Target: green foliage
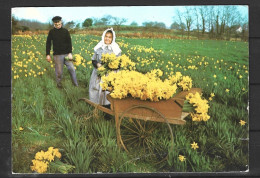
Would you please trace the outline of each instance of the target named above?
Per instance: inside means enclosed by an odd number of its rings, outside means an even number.
[[[166,25],[162,22],[143,22],[143,26],[144,26],[148,28],[166,28]]]
[[[55,162],[50,162],[50,168],[49,172],[52,173],[58,173],[67,174],[72,172],[72,170],[76,167],[74,166],[70,166],[72,165],[66,164],[64,163],[59,160],[55,160]]]
[[[85,19],[85,20],[82,25],[82,26],[87,28],[88,27],[92,26],[93,20],[90,18],[89,18]]]
[[[85,139],[82,139],[79,141],[73,139],[69,139],[68,141],[64,143],[64,147],[66,158],[67,156],[67,161],[71,164],[75,166],[75,173],[90,173],[92,172],[90,168],[91,162],[93,161],[95,153],[96,145],[89,142]]]

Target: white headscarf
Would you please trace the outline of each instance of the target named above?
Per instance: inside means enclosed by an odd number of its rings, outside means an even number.
[[[103,32],[102,39],[94,48],[94,52],[95,51],[101,47],[102,49],[106,49],[105,48],[107,45],[108,49],[113,50],[113,53],[114,51],[115,55],[118,55],[121,51],[120,47],[119,46],[115,41],[116,37],[115,32],[114,33],[113,28],[109,28],[107,29]],[[113,36],[112,43],[108,45],[107,44],[106,45],[104,41],[105,35],[109,30],[112,31]]]

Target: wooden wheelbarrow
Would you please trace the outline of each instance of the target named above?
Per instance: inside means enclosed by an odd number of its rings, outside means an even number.
[[[137,99],[132,97],[128,97],[123,99],[117,99],[113,98],[109,95],[107,95],[107,98],[111,104],[110,109],[106,108],[101,105],[94,103],[86,98],[79,99],[89,104],[102,111],[115,117],[116,132],[117,138],[117,142],[118,146],[123,147],[128,153],[130,149],[131,150],[138,150],[145,153],[147,155],[154,151],[152,142],[152,137],[158,128],[163,128],[157,123],[161,123],[168,128],[170,134],[169,137],[171,143],[173,143],[173,133],[170,124],[175,124],[182,125],[187,122],[183,119],[189,115],[189,113],[181,111],[184,104],[185,98],[188,93],[194,93],[198,92],[201,93],[201,88],[193,88],[188,91],[183,91],[174,96],[174,97],[167,100],[162,100],[155,102],[144,100]]]

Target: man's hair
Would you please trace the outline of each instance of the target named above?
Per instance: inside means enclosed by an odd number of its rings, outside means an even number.
[[[59,22],[60,20],[61,22],[62,17],[58,16],[56,16],[52,18],[52,21],[55,23]]]

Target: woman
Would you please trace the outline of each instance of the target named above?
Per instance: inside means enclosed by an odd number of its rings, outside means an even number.
[[[90,80],[89,87],[89,97],[91,101],[97,104],[103,105],[105,107],[110,108],[110,102],[107,100],[106,95],[110,93],[107,91],[102,91],[102,89],[100,85],[101,79],[98,75],[97,69],[102,66],[101,60],[102,56],[102,54],[113,53],[117,56],[121,56],[121,50],[117,43],[115,42],[116,36],[114,30],[113,32],[113,28],[109,28],[104,31],[102,36],[102,40],[94,47],[94,54],[92,58],[92,63],[94,67]]]

